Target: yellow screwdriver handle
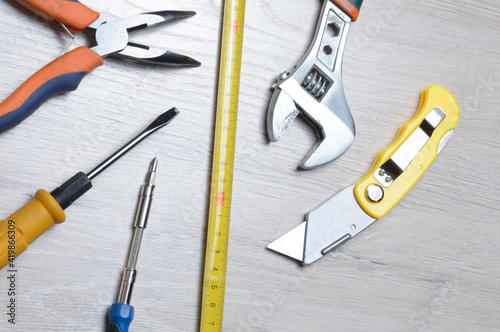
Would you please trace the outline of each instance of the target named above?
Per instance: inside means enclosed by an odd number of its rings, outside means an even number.
[[[422,94],[419,109],[414,117],[400,129],[396,138],[387,148],[380,152],[368,173],[355,185],[354,192],[356,199],[364,211],[374,218],[379,219],[389,212],[413,186],[433,162],[442,146],[444,145],[458,123],[459,113],[458,105],[452,94],[443,87],[433,85],[424,90]]]
[[[56,223],[61,223],[65,221],[65,214],[63,210],[51,194],[41,188],[36,193],[34,198],[24,206],[13,214],[8,219],[0,221],[0,269],[6,266],[10,263],[13,264],[14,259],[16,258],[27,249],[29,245],[52,226]]]

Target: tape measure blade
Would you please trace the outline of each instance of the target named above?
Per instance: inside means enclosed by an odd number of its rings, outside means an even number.
[[[245,5],[245,0],[229,0],[224,2],[224,19],[222,36],[215,132],[214,137],[214,150],[207,235],[203,284],[203,290],[200,323],[200,331],[222,331],[226,277],[230,216],[235,150],[236,132],[239,92]]]

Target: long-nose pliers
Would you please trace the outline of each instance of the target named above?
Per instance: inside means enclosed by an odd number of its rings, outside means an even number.
[[[171,66],[182,66],[195,67],[201,65],[198,61],[186,56],[129,41],[129,32],[140,29],[193,16],[196,12],[190,11],[159,11],[140,14],[108,22],[101,18],[99,13],[90,9],[76,0],[15,0],[25,7],[46,19],[62,25],[73,32],[80,32],[87,28],[93,30],[97,46],[90,48],[83,46],[76,48],[53,61],[34,74],[4,101],[0,105],[0,133],[5,131],[17,125],[37,109],[48,99],[59,93],[75,90],[87,73],[103,64],[103,57],[111,55],[141,62]]]

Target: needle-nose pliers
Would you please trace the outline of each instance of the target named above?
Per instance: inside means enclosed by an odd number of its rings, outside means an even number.
[[[193,16],[196,12],[190,11],[159,11],[140,14],[108,22],[100,18],[100,14],[90,9],[76,0],[15,0],[24,6],[47,20],[60,24],[73,32],[80,32],[87,28],[94,31],[96,46],[90,48],[82,46],[64,54],[35,73],[4,101],[0,105],[0,133],[5,131],[17,125],[37,109],[48,99],[59,93],[76,90],[81,81],[89,72],[103,64],[103,58],[110,55],[146,63],[174,66],[182,66],[195,67],[201,65],[198,61],[183,55],[132,42],[129,39],[129,32],[140,29]]]

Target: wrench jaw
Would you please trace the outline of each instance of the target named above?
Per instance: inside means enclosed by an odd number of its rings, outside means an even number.
[[[278,140],[293,121],[298,114],[302,115],[315,130],[319,140],[312,147],[299,165],[300,168],[309,169],[325,164],[335,159],[344,153],[354,141],[355,133],[355,125],[342,89],[342,80],[340,76],[336,79],[336,83],[327,91],[320,103],[298,83],[293,75],[282,82],[277,84],[270,103],[267,122],[269,139],[274,142]]]
[[[315,129],[319,139],[308,152],[299,165],[300,168],[307,169],[317,167],[335,159],[345,152],[353,142],[355,134],[355,128],[353,119],[345,97],[342,82],[342,58],[344,51],[351,20],[347,15],[330,1],[325,0],[313,41],[308,51],[290,73],[284,72],[273,86],[274,90],[268,110],[267,126],[269,139],[276,142],[299,114],[303,115]]]
[[[299,113],[300,113],[314,129],[319,139],[312,147],[298,166],[303,169],[311,169],[332,161],[344,153],[354,141],[355,135],[355,125],[343,92],[341,78],[339,78],[336,85],[329,90],[322,103],[318,102],[305,91],[292,77],[276,87],[272,96],[268,112],[267,126],[269,139],[274,142],[280,138]],[[291,98],[292,94],[296,99]]]
[[[301,169],[311,169],[327,163],[337,158],[341,155],[350,147],[354,140],[355,136],[355,125],[342,88],[342,81],[340,76],[336,81],[337,82],[328,92],[324,97],[322,103],[318,103],[304,93],[295,104],[298,108],[302,110],[302,114],[309,124],[315,129],[318,139],[308,152],[299,165]]]
[[[300,163],[299,167],[303,169],[311,169],[332,161],[341,155],[347,150],[354,140],[354,132],[340,121],[335,131],[330,130],[330,132],[322,134],[323,138],[320,138],[312,147]]]
[[[275,142],[281,137],[284,132],[293,121],[299,113],[299,110],[296,108],[294,100],[285,92],[279,88],[276,87],[272,96],[268,110],[267,125],[268,134],[270,141]]]

